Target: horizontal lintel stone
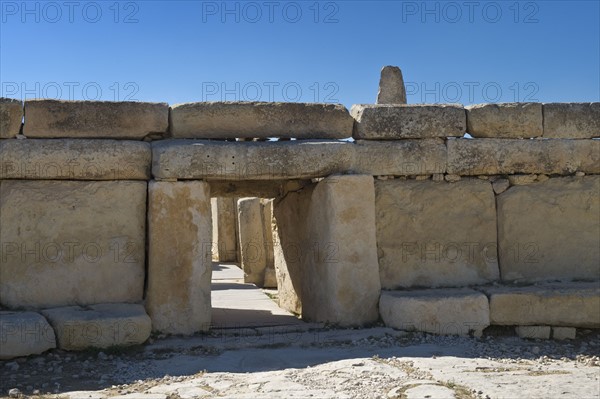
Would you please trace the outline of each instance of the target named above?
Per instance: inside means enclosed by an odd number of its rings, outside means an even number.
[[[524,138],[541,137],[543,133],[543,126],[542,103],[489,103],[487,104],[477,104],[466,107],[467,123],[467,131],[472,137],[485,138]]]
[[[447,173],[461,175],[481,175],[514,174],[518,173],[527,174],[544,174],[569,175],[578,171],[591,174],[600,172],[600,140],[531,139],[527,140],[513,139],[449,139],[447,143],[448,154]]]
[[[0,139],[12,138],[19,134],[21,127],[23,116],[23,103],[19,100],[0,97]]]
[[[0,179],[67,180],[146,180],[150,179],[151,153],[151,143],[136,141],[91,139],[25,139],[23,140],[6,140],[0,141]]]
[[[153,160],[152,171],[155,179],[172,179],[254,180],[303,179],[326,176],[337,173],[343,173],[351,169],[353,160],[353,144],[348,142],[327,140],[265,142],[234,142],[199,140],[166,140],[153,142]]]
[[[600,102],[592,103],[549,103],[543,104],[544,122],[543,124],[544,130],[543,136],[547,138],[561,138],[576,139],[595,138],[600,137]]]
[[[70,101],[39,99],[25,101],[25,112],[24,135],[30,138],[101,138],[124,139],[142,139],[148,136],[158,135],[163,136],[167,135],[169,106],[165,103],[125,102],[91,101]]]
[[[351,115],[356,119],[353,136],[356,139],[381,140],[391,140],[415,138],[456,137],[462,137],[466,131],[466,114],[462,105],[446,104],[402,105],[374,104],[360,104],[352,106]]]
[[[344,105],[336,104],[312,103],[250,102],[198,102],[174,105],[171,109],[171,133],[174,138],[222,139],[235,138],[265,138],[270,137],[312,139],[339,139],[352,137],[353,119]]]

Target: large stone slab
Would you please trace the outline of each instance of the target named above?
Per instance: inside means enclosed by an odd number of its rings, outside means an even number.
[[[183,179],[242,180],[308,179],[315,177],[321,177],[350,170],[353,160],[353,144],[348,142],[320,140],[307,141],[253,142],[227,142],[183,140],[164,140],[153,143],[153,161],[152,172],[156,179],[178,178]]]
[[[244,272],[244,282],[254,284],[262,288],[264,282],[266,266],[267,266],[267,253],[268,249],[265,234],[264,218],[260,198],[242,198],[237,201],[239,245],[241,257],[241,267]]]
[[[547,103],[543,104],[544,120],[544,131],[543,136],[547,138],[557,138],[576,139],[595,138],[600,137],[600,101],[593,103]]]
[[[345,176],[331,176],[298,193],[290,193],[282,200],[276,204],[274,209],[283,256],[292,280],[292,285],[301,302],[303,318],[311,321],[335,323],[341,325],[361,325],[378,319],[377,304],[380,293],[380,285],[376,255],[374,195],[373,180],[371,176],[351,175]]]
[[[218,230],[217,228],[218,256],[219,260],[223,262],[237,262],[237,234],[237,198],[219,197],[216,202],[217,212],[217,218]]]
[[[462,137],[466,131],[466,118],[464,108],[459,105],[448,104],[432,105],[396,105],[374,104],[360,104],[352,106],[351,115],[356,119],[353,136],[356,139],[366,139],[375,140],[444,137]]]
[[[399,67],[395,66],[384,66],[381,71],[379,86],[379,90],[377,98],[377,104],[407,104],[406,92],[402,73]]]
[[[352,137],[353,120],[344,106],[339,104],[303,103],[251,102],[199,102],[174,105],[171,110],[170,118],[172,136],[176,138],[202,138],[206,139],[247,138],[265,138],[270,137],[312,139],[335,139]]]
[[[35,308],[117,302],[136,302],[142,300],[144,282],[145,254],[146,184],[140,181],[87,182],[79,181],[36,181],[4,180],[0,186],[0,300],[2,305],[16,308],[31,307]]]
[[[108,348],[118,346],[128,346],[141,344],[149,338],[151,331],[151,322],[142,305],[132,304],[116,303],[112,304],[97,304],[86,307],[74,306],[49,309],[43,310],[42,313],[49,321],[56,333],[59,348],[65,350],[82,350],[90,348]]]
[[[529,281],[587,279],[600,279],[600,176],[586,176],[584,177],[573,177],[551,178],[544,182],[523,186],[514,186],[497,197],[498,215],[498,236],[500,267],[502,279],[506,281]]]
[[[488,175],[521,173],[526,174],[556,174],[561,175],[572,174],[578,171],[589,173],[600,173],[600,140],[583,140],[535,139],[529,140],[507,139],[452,139],[447,141],[448,157],[447,172],[451,174],[466,175]]]
[[[488,104],[478,104],[465,107],[467,118],[467,131],[472,137],[493,138],[524,138],[541,137],[543,133],[543,126],[542,103],[490,103]]]
[[[50,349],[56,348],[56,340],[54,331],[43,316],[34,312],[22,312],[0,311],[0,360],[10,359],[17,357],[23,357],[42,353]]]
[[[25,112],[24,135],[33,138],[102,138],[125,139],[142,139],[149,135],[165,135],[168,128],[168,119],[169,109],[167,103],[122,102],[82,101],[43,100],[26,100],[25,105]]]
[[[23,103],[19,100],[0,97],[0,139],[12,138],[19,134],[21,128],[23,116]]]
[[[151,156],[151,147],[149,143],[137,141],[114,140],[58,139],[28,139],[26,140],[6,140],[0,141],[0,179],[68,180],[146,180],[150,178]]]
[[[146,300],[146,308],[152,320],[152,329],[166,333],[179,334],[191,334],[209,329],[211,320],[211,281],[212,269],[211,254],[212,227],[209,185],[201,181],[179,182],[153,182],[149,183],[148,223],[149,255]]]
[[[422,331],[442,335],[481,336],[483,331],[490,323],[490,312],[487,296],[477,291],[467,288],[462,289],[446,289],[403,291],[382,291],[379,305],[381,317],[386,326],[409,331]]]
[[[401,287],[454,287],[489,282],[499,278],[496,237],[496,215],[494,194],[490,182],[477,179],[464,179],[455,183],[408,180],[375,181],[376,196],[377,244],[381,282],[383,289],[393,289]]]
[[[549,284],[521,287],[487,287],[482,289],[490,299],[490,316],[491,324],[498,325],[540,325],[596,328],[600,328],[600,284],[596,282],[585,283]]]
[[[415,175],[426,175],[436,173],[445,173],[447,152],[443,139],[423,139],[417,140],[379,141],[357,140],[354,145],[355,159],[352,169],[355,173],[366,174],[377,176],[382,175],[408,176]]]

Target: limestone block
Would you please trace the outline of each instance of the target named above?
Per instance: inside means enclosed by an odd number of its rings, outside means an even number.
[[[263,286],[265,275],[267,246],[265,241],[264,230],[265,230],[261,202],[259,198],[243,198],[238,200],[237,204],[238,214],[237,218],[238,222],[239,241],[239,245],[241,253],[241,266],[244,272],[244,282],[254,284],[260,287]]]
[[[192,334],[199,331],[208,330],[211,319],[211,278],[212,272],[211,251],[212,227],[209,185],[201,181],[179,182],[149,182],[148,224],[148,234],[149,244],[148,281],[146,295],[146,308],[151,318],[153,330],[175,334]]]
[[[151,155],[151,147],[149,143],[139,141],[111,140],[65,139],[28,139],[26,140],[6,140],[0,141],[0,179],[68,180],[146,180],[150,178]]]
[[[314,140],[267,142],[235,142],[183,140],[161,140],[153,143],[153,162],[152,171],[155,178],[164,179],[172,178],[187,179],[240,180],[310,179],[348,171],[352,165],[354,153],[352,143],[340,141]]]
[[[218,240],[218,252],[219,260],[223,262],[237,262],[237,199],[232,198],[218,197],[217,202]]]
[[[526,186],[516,186],[497,196],[498,218],[498,239],[501,276],[504,281],[523,281],[527,282],[551,280],[596,279],[600,278],[600,195],[600,176],[587,176],[583,177],[572,177],[552,178],[546,181]]]
[[[516,326],[516,332],[519,337],[529,339],[550,339],[551,327],[547,326]]]
[[[491,324],[498,325],[540,325],[595,328],[600,327],[600,287],[597,281],[587,283],[579,282],[577,283],[549,283],[542,285],[519,287],[486,287],[482,289],[490,299],[490,316]]]
[[[483,138],[524,138],[541,137],[543,133],[543,126],[542,103],[490,103],[488,104],[478,104],[465,107],[467,118],[467,131],[472,137]]]
[[[466,130],[466,118],[464,108],[459,105],[447,104],[415,105],[360,104],[352,106],[351,115],[356,119],[353,137],[357,139],[368,139],[373,140],[423,138],[446,137],[454,136],[462,137]]]
[[[23,357],[42,353],[50,349],[56,348],[56,340],[54,332],[52,328],[43,316],[34,312],[22,312],[0,311],[0,360],[10,359],[17,357]]]
[[[273,212],[273,199],[266,199],[262,198],[261,201],[261,210],[263,218],[263,227],[265,244],[267,248],[265,256],[266,264],[266,269],[272,269],[274,268],[273,239],[273,231],[272,224],[274,223]],[[265,279],[267,278],[265,275]]]
[[[490,182],[477,179],[465,179],[455,183],[408,180],[376,181],[375,186],[376,191],[377,239],[381,284],[384,289],[393,289],[401,287],[449,287],[485,283],[499,278],[496,237],[496,215],[494,194]]]
[[[407,104],[406,92],[402,73],[399,67],[395,66],[384,66],[381,71],[381,75],[379,85],[379,90],[377,98],[377,104]]]
[[[172,136],[176,138],[201,138],[205,139],[250,138],[266,138],[271,137],[309,139],[338,139],[352,137],[353,120],[344,106],[339,104],[311,103],[251,102],[198,102],[174,105],[171,109],[170,119]]]
[[[3,305],[10,307],[54,307],[78,304],[82,305],[115,302],[139,302],[143,297],[145,255],[146,182],[134,181],[89,182],[79,181],[38,181],[4,180],[0,186],[0,241],[2,245],[0,261],[0,299]]]
[[[402,176],[408,176],[445,173],[447,152],[445,142],[441,139],[423,139],[417,140],[379,141],[357,140],[354,145],[355,159],[352,169],[355,173],[377,176],[387,175]]]
[[[580,171],[587,173],[600,173],[600,140],[576,140],[542,139],[523,140],[513,139],[451,139],[447,141],[448,156],[447,173],[463,175],[490,175],[519,173],[524,174],[556,174],[560,175],[571,174]]]
[[[211,200],[211,207],[212,229],[212,237],[211,254],[211,258],[213,262],[219,262],[219,250],[218,245],[219,247],[218,232],[219,228],[218,227],[218,215],[217,198],[212,197]]]
[[[25,101],[25,112],[24,135],[31,138],[102,138],[125,139],[142,139],[149,135],[165,135],[168,128],[168,104],[164,103],[87,101],[70,101],[38,99]]]
[[[278,294],[278,306],[297,315],[302,315],[302,305],[300,297],[302,290],[302,283],[303,271],[301,263],[299,241],[303,234],[299,231],[302,226],[300,219],[300,213],[291,211],[297,209],[301,206],[307,206],[308,196],[292,194],[285,197],[284,205],[274,205],[274,216],[277,222],[272,225],[273,233],[274,264],[277,282]],[[284,235],[279,225],[283,226]],[[313,190],[310,186],[307,190]]]
[[[570,327],[553,327],[552,330],[552,338],[556,340],[575,339],[576,337],[576,328]]]
[[[592,103],[549,103],[543,104],[544,120],[544,137],[551,138],[582,139],[600,137],[600,102]]]
[[[19,133],[21,128],[23,116],[23,103],[19,100],[0,97],[0,139],[14,138]]]
[[[312,187],[297,193],[290,193],[274,206],[281,246],[292,283],[301,302],[303,318],[311,321],[336,323],[343,326],[358,325],[372,322],[378,319],[377,304],[380,292],[380,285],[376,255],[374,198],[373,177],[361,175],[329,176]]]
[[[466,336],[471,334],[475,336],[481,336],[483,329],[490,325],[488,300],[484,294],[470,289],[437,289],[433,290],[397,291],[382,291],[379,305],[381,317],[386,326],[409,331],[422,331],[442,335],[457,335]]]
[[[65,350],[82,350],[90,348],[108,348],[118,346],[127,346],[141,344],[149,338],[151,331],[151,322],[142,305],[134,304],[112,303],[114,304],[98,304],[85,307],[75,306],[47,309],[41,312],[49,321],[56,333],[59,348]]]

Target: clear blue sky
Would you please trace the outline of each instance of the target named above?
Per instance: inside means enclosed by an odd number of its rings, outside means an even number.
[[[376,97],[380,68],[385,65],[400,65],[407,85],[409,103],[457,102],[465,104],[503,101],[600,101],[600,1],[344,1],[258,1],[254,2],[188,1],[73,1],[27,2],[2,0],[0,6],[0,67],[1,95],[16,98],[49,97],[68,99],[163,101],[172,103],[207,100],[254,100],[340,102],[348,106],[357,103],[373,103]]]

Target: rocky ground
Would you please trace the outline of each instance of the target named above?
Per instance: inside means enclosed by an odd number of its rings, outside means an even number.
[[[0,362],[0,391],[3,396],[24,397],[98,398],[115,397],[161,399],[218,397],[239,398],[554,398],[600,398],[600,332],[588,330],[580,331],[576,340],[570,341],[523,340],[512,335],[509,329],[488,330],[483,338],[444,337],[418,333],[408,333],[380,327],[357,330],[330,329],[307,325],[303,328],[247,328],[224,330],[186,338],[176,337],[153,337],[149,343],[137,347],[75,353],[56,350],[42,355]]]

